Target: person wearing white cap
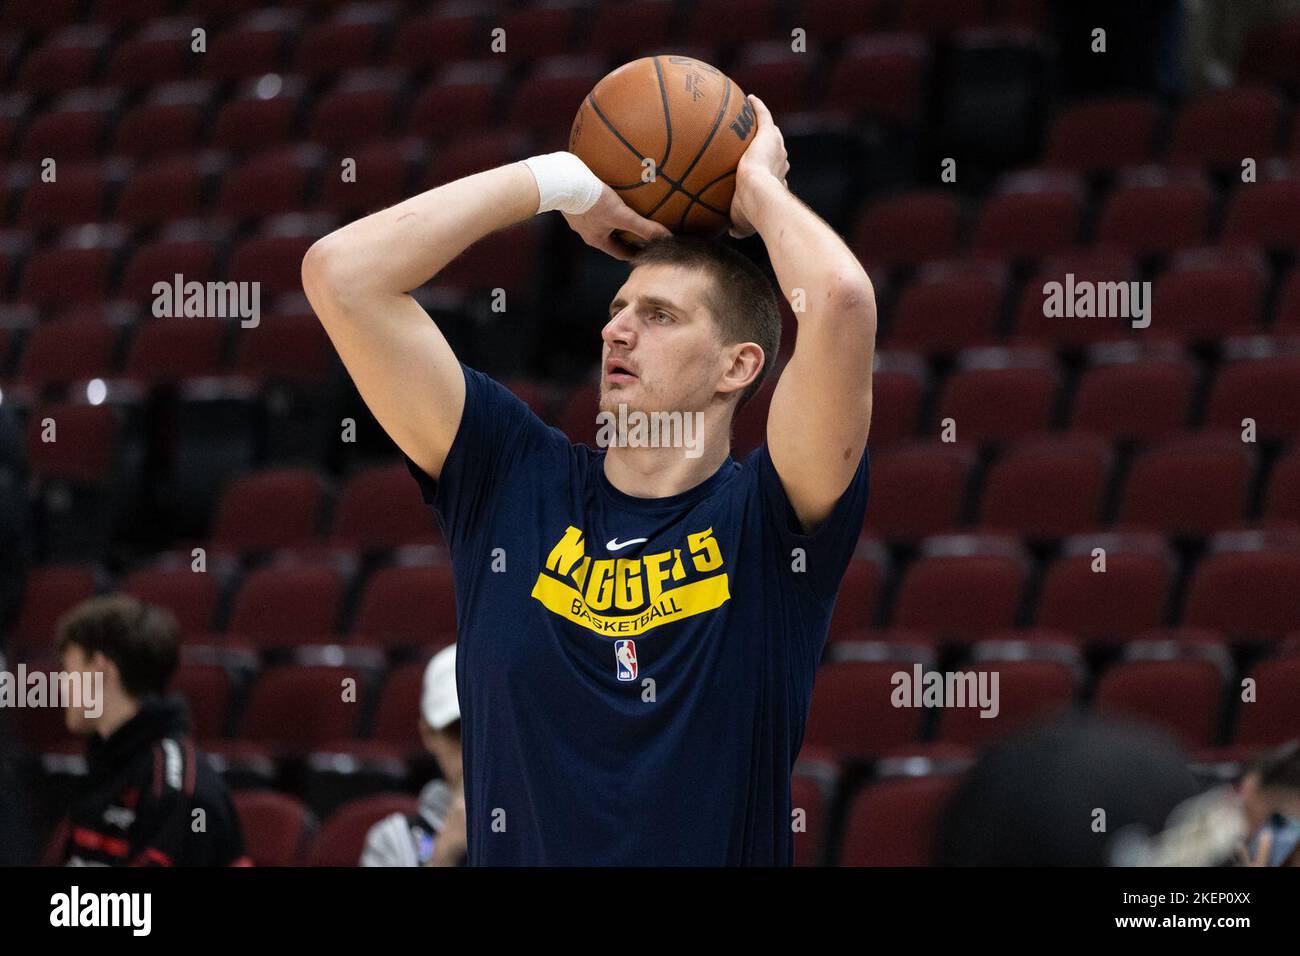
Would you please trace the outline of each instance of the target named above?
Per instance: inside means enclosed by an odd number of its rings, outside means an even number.
[[[453,866],[462,864],[466,848],[466,834],[459,710],[455,675],[456,649],[454,644],[434,655],[425,668],[420,705],[419,728],[422,742],[438,763],[442,777],[428,783],[420,793],[418,812],[410,815],[395,813],[374,824],[368,833],[361,858],[361,866]]]

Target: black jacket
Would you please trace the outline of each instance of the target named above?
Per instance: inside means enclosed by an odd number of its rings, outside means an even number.
[[[63,859],[68,865],[217,866],[246,864],[239,821],[223,781],[194,746],[190,738],[185,704],[177,698],[148,698],[138,713],[106,739],[93,737],[88,750],[88,775],[71,807]]]

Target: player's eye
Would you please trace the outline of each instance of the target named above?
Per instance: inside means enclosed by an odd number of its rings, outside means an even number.
[[[657,310],[655,313],[655,321],[661,325],[670,324],[673,320],[673,316],[670,314],[662,310]]]

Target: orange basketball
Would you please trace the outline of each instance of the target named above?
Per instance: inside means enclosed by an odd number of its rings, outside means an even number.
[[[716,237],[729,226],[737,163],[753,137],[757,125],[755,112],[739,87],[717,68],[689,56],[663,55],[639,59],[620,66],[600,80],[579,108],[570,134],[569,151],[577,155],[637,213],[678,233]]]

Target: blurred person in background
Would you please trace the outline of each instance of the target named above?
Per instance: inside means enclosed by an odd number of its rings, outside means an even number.
[[[187,707],[181,698],[167,696],[167,688],[178,666],[180,637],[174,617],[164,609],[148,606],[127,594],[89,598],[65,614],[57,623],[57,647],[63,671],[102,677],[101,699],[93,717],[81,706],[65,706],[65,722],[70,732],[88,738],[88,774],[71,804],[61,858],[68,865],[220,866],[247,865],[240,824],[225,784],[195,747],[189,735]]]
[[[1168,738],[1110,721],[1087,717],[1075,717],[1029,729],[989,748],[969,771],[949,804],[940,837],[940,863],[953,866],[1104,866],[1114,864],[1117,845],[1127,843],[1129,858],[1149,859],[1162,849],[1158,839],[1178,810],[1197,797],[1201,788],[1187,767],[1185,755]]]
[[[1263,756],[1249,767],[1239,782],[1238,789],[1246,817],[1249,839],[1240,856],[1240,861],[1250,866],[1287,867],[1300,867],[1300,738],[1290,742]]]
[[[455,866],[464,864],[466,852],[466,825],[460,728],[461,724],[456,685],[456,646],[452,645],[434,656],[425,668],[418,725],[422,744],[435,758],[443,776],[428,783],[420,793],[418,811],[410,815],[395,813],[376,823],[368,832],[361,860],[362,866]]]

